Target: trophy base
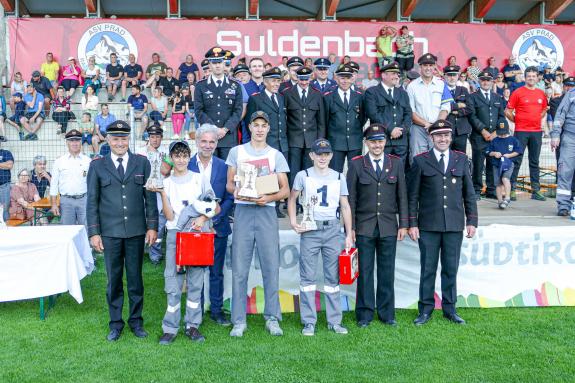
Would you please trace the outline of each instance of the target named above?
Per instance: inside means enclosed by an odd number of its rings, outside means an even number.
[[[303,230],[308,231],[317,230],[317,224],[314,222],[316,221],[305,221],[307,222],[303,222],[299,225],[301,226]]]
[[[254,189],[246,189],[244,188],[239,191],[238,196],[246,198],[259,198],[259,196],[256,190]]]

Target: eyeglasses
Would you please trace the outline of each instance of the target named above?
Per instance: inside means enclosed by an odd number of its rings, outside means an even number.
[[[20,174],[20,176],[25,177],[29,177],[29,174]]]

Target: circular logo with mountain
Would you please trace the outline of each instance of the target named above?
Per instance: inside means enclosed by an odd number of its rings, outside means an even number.
[[[105,73],[105,68],[110,62],[110,54],[116,53],[119,63],[123,66],[128,65],[128,58],[129,54],[133,54],[138,58],[138,51],[136,42],[128,30],[118,24],[110,23],[102,23],[90,27],[82,36],[78,44],[78,58],[81,68],[88,68],[88,59],[94,56],[96,64],[100,69],[101,73]]]
[[[513,47],[512,53],[517,59],[518,64],[524,71],[527,67],[534,66],[541,70],[547,67],[553,70],[563,65],[564,59],[564,52],[562,44],[559,38],[553,33],[546,29],[540,28],[535,28],[526,31],[517,39]]]

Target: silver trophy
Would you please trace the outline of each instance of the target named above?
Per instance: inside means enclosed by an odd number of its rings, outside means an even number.
[[[312,195],[303,205],[303,214],[302,221],[300,225],[302,229],[307,231],[312,230],[317,230],[317,225],[314,219],[314,210],[315,206],[318,202],[318,198],[317,195]]]
[[[155,155],[150,162],[151,166],[151,170],[150,175],[145,185],[146,189],[163,189],[163,177],[160,170],[162,161],[160,159],[159,155]]]
[[[253,198],[258,198],[258,194],[256,188],[256,178],[258,173],[256,168],[253,164],[247,163],[241,163],[241,169],[244,175],[244,181],[240,189],[238,194],[240,197]]]

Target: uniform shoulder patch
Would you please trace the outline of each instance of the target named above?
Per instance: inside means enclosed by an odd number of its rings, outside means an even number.
[[[359,91],[357,90],[353,91],[357,94],[361,94],[359,95],[363,94]]]
[[[99,155],[95,157],[91,160],[94,161],[100,160],[104,158],[104,156],[101,156]]]
[[[328,91],[323,94],[326,96],[333,93],[333,91]]]
[[[400,157],[396,155],[390,154],[387,155],[390,157],[396,159],[400,159]]]
[[[252,92],[254,93],[250,94],[250,96],[254,96],[260,94],[260,92]]]
[[[415,157],[423,156],[428,154],[428,152],[423,152],[421,153],[416,155]]]

